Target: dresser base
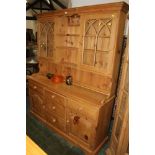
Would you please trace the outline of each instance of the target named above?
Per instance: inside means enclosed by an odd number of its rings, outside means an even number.
[[[82,145],[77,141],[73,139],[68,135],[60,130],[56,128],[47,122],[38,115],[32,111],[30,111],[31,116],[32,115],[40,121],[49,128],[56,132],[60,135],[66,140],[68,141],[68,140],[72,143],[78,147],[79,147],[84,151],[85,155],[98,155],[98,153],[103,145],[107,142],[108,138],[108,136],[101,142],[95,150],[93,150],[93,151]]]

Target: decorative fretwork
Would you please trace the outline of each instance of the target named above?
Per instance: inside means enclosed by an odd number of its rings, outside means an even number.
[[[68,25],[71,26],[80,26],[80,15],[76,14],[72,14],[74,15],[68,16]]]
[[[102,64],[102,65],[104,64],[100,62],[100,60],[97,61],[97,54],[101,53],[105,54],[103,53],[109,52],[110,49],[109,49],[111,33],[112,22],[112,18],[104,18],[99,19],[90,19],[86,21],[85,26],[84,43],[83,60],[85,64],[88,64],[88,61],[90,61],[89,64],[90,65],[94,66],[98,64]],[[85,57],[89,57],[90,58],[85,58]]]
[[[46,53],[41,55],[52,57],[53,53],[54,37],[54,23],[52,22],[46,22],[41,29],[41,33],[40,35],[41,37],[40,46],[43,52],[44,52]]]

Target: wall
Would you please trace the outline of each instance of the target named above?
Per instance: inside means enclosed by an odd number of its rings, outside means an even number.
[[[35,35],[37,30],[35,29],[37,28],[36,25],[36,20],[26,20],[26,28],[31,29],[33,29],[34,36]],[[33,14],[31,10],[29,10],[26,12],[26,16],[33,16]]]
[[[72,0],[72,7],[76,7],[83,6],[92,5],[99,4],[108,3],[117,2],[124,1],[129,4],[129,0]]]
[[[118,2],[123,1],[121,0],[68,0],[68,7],[74,7],[85,6],[99,4],[107,3]],[[36,29],[36,21],[34,20],[27,20],[26,23],[26,28],[34,29],[33,30],[35,36],[37,30]],[[30,10],[29,9],[26,13],[27,16],[32,16],[33,14],[34,13]],[[125,30],[125,35],[127,34],[128,30],[128,22],[126,26],[127,28]],[[129,4],[129,0],[122,0],[124,1]]]

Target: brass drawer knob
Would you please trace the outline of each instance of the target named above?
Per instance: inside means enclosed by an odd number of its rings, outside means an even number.
[[[56,121],[56,119],[53,118],[52,121],[54,124]]]
[[[57,108],[54,106],[51,108],[54,110]]]
[[[68,123],[69,123],[69,120],[65,121]]]

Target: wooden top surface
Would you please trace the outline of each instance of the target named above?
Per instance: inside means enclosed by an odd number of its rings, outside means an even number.
[[[52,79],[47,79],[47,77],[39,74],[34,74],[30,76],[29,75],[29,79],[33,79],[32,80],[37,82],[45,86],[52,91],[52,90],[55,91],[55,92],[70,98],[75,100],[79,101],[79,98],[82,101],[87,102],[91,104],[94,104],[99,106],[103,105],[106,101],[107,99],[108,101],[108,96],[91,90],[81,87],[74,85],[70,85],[72,86],[66,85],[66,83],[65,82],[57,84],[54,83],[50,80]]]
[[[47,155],[35,142],[34,144],[34,140],[33,142],[27,135],[26,137],[26,155]]]
[[[41,14],[38,14],[37,17],[38,18],[45,16],[52,15],[52,16],[55,15],[61,15],[65,13],[67,10],[67,14],[74,13],[80,13],[84,14],[82,13],[98,12],[113,11],[122,11],[126,13],[127,13],[129,9],[129,5],[127,3],[123,2],[117,2],[115,3],[111,3],[103,4],[93,5],[78,7],[71,8],[59,10],[55,10],[50,12],[46,12]]]

